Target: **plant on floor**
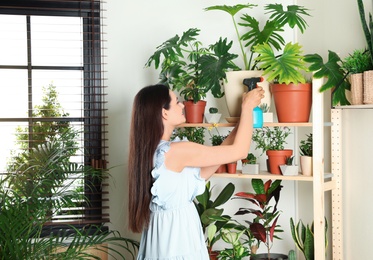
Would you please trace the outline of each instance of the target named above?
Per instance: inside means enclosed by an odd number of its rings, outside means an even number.
[[[304,16],[309,16],[308,10],[302,6],[294,5],[288,5],[286,11],[282,4],[268,4],[264,6],[264,8],[270,16],[265,25],[261,26],[259,21],[263,19],[257,19],[247,13],[240,15],[240,22],[236,21],[235,17],[242,9],[251,9],[257,6],[253,4],[238,4],[233,6],[222,5],[212,6],[205,8],[206,11],[217,10],[222,11],[230,15],[232,19],[234,28],[241,51],[241,57],[243,60],[244,66],[243,70],[255,69],[257,63],[251,64],[254,60],[254,46],[260,44],[267,43],[274,47],[277,51],[281,50],[285,42],[280,33],[284,31],[285,27],[288,26],[292,29],[297,26],[302,34],[307,26]],[[239,26],[247,31],[241,35],[240,33]],[[247,56],[250,51],[249,57]],[[244,47],[248,49],[246,51]]]
[[[292,237],[297,247],[303,254],[306,260],[314,260],[314,223],[310,225],[305,226],[301,220],[299,220],[296,226],[292,217],[290,220],[290,225],[291,229]],[[328,226],[326,218],[325,219],[325,247],[326,249],[328,245],[327,234]]]
[[[220,81],[225,78],[225,71],[237,69],[232,60],[238,56],[229,52],[233,43],[221,38],[215,43],[207,47],[203,47],[201,42],[197,40],[201,29],[190,28],[180,36],[176,35],[168,40],[159,45],[154,53],[148,60],[144,66],[149,67],[154,63],[155,70],[160,67],[160,84],[164,84],[174,90],[181,91],[181,95],[183,95],[185,100],[191,100],[195,103],[206,97],[206,93],[210,91],[215,98],[221,98],[224,94],[221,89]]]
[[[110,256],[125,259],[122,250],[131,254],[134,260],[139,246],[138,242],[121,236],[117,231],[105,231],[101,225],[92,225],[81,230],[69,225],[70,230],[60,230],[48,231],[45,225],[51,221],[50,208],[45,206],[51,204],[54,212],[58,212],[75,200],[87,200],[83,195],[72,186],[77,176],[84,175],[93,180],[108,177],[108,170],[96,169],[89,166],[79,164],[71,161],[71,155],[69,149],[78,149],[75,144],[71,147],[65,146],[66,135],[52,137],[48,142],[40,144],[24,154],[25,163],[19,168],[14,167],[14,172],[10,172],[0,179],[0,259],[100,259],[87,250],[91,248],[105,252],[107,249]],[[17,186],[17,190],[12,188],[20,175],[26,176],[30,174],[37,174],[38,178],[28,179],[33,185],[23,186]],[[64,180],[64,185],[61,189],[61,180]],[[92,187],[91,183],[87,183],[88,187]],[[54,192],[51,198],[51,191]]]
[[[218,259],[225,260],[240,260],[250,255],[250,251],[240,240],[241,237],[244,233],[244,231],[238,231],[232,228],[224,228],[220,231],[223,241],[225,242],[231,246],[231,248],[226,248],[223,250],[221,250]]]
[[[283,150],[284,148],[284,144],[286,144],[286,139],[291,133],[291,132],[290,128],[286,127],[281,127],[277,126],[272,128],[270,127],[266,127],[255,129],[253,134],[252,139],[256,144],[256,148],[254,149],[261,149],[263,154],[265,151],[272,150]]]
[[[208,251],[211,252],[213,245],[221,238],[220,232],[221,228],[229,221],[231,217],[227,215],[223,215],[224,208],[218,208],[227,202],[232,196],[234,192],[235,188],[234,183],[228,183],[220,192],[217,196],[215,200],[212,199],[213,191],[210,181],[209,180],[206,184],[205,190],[203,194],[197,196],[194,203],[199,214],[202,226],[203,232],[205,233],[207,228],[207,243]]]
[[[255,208],[241,208],[234,214],[237,215],[253,214],[255,217],[253,221],[246,221],[252,234],[258,242],[252,249],[255,253],[255,248],[259,247],[260,243],[264,243],[267,249],[268,254],[270,255],[270,250],[273,244],[274,238],[280,239],[279,238],[276,233],[283,232],[277,222],[280,215],[280,212],[277,207],[280,197],[280,192],[282,188],[281,180],[277,180],[273,182],[269,180],[264,183],[262,179],[252,179],[251,183],[254,190],[254,192],[240,192],[236,193],[234,199],[242,199],[247,201],[256,206]],[[269,204],[273,197],[275,202],[273,206]]]

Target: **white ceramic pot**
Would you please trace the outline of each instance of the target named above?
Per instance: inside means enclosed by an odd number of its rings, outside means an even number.
[[[242,164],[242,173],[245,174],[259,174],[259,164]]]
[[[308,156],[300,156],[300,161],[301,171],[303,175],[308,176],[312,176],[312,170],[313,172],[312,165],[312,157]]]
[[[263,71],[258,70],[254,71],[248,71],[242,70],[244,71],[231,71],[226,73],[226,81],[223,82],[226,101],[228,110],[230,117],[240,117],[241,111],[241,102],[242,94],[249,89],[242,83],[245,78],[257,77],[261,77]],[[269,89],[269,84],[264,76],[264,81],[257,84],[265,89],[265,97],[263,98],[261,103],[265,103],[271,106],[271,95]]]
[[[220,113],[211,114],[209,113],[205,113],[204,115],[207,123],[218,123],[220,120],[222,114]]]
[[[298,166],[296,165],[280,165],[281,173],[285,176],[293,176],[298,175]]]

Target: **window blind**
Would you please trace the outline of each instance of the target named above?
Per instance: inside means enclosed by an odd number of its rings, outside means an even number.
[[[104,24],[104,2],[99,0],[33,0],[15,1],[2,0],[0,4],[0,78],[0,89],[1,93],[0,100],[0,174],[8,174],[7,170],[18,154],[48,140],[53,135],[67,129],[74,130],[77,134],[73,135],[71,141],[78,145],[79,149],[71,156],[71,160],[83,165],[90,165],[96,168],[107,168],[106,92],[104,62],[104,39],[102,31]],[[56,228],[69,224],[80,226],[105,223],[109,221],[108,209],[105,205],[108,200],[108,193],[105,184],[97,180],[91,180],[86,176],[70,176],[74,181],[73,187],[80,191],[82,195],[88,198],[89,203],[83,203],[83,199],[75,202],[54,215],[48,226]],[[93,189],[86,184],[93,182]]]

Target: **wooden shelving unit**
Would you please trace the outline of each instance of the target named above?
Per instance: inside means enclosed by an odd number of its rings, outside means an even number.
[[[312,127],[313,139],[313,176],[305,176],[301,174],[294,176],[287,176],[271,174],[267,172],[262,172],[257,175],[251,175],[243,174],[239,172],[235,174],[215,174],[214,177],[223,178],[235,178],[250,179],[254,178],[269,179],[277,179],[295,181],[303,181],[312,182],[313,190],[313,207],[315,260],[324,260],[326,255],[325,251],[325,236],[324,232],[325,220],[325,192],[332,191],[332,206],[333,216],[331,228],[332,230],[332,238],[333,254],[331,259],[336,260],[342,260],[342,226],[341,217],[342,213],[341,186],[341,178],[340,147],[339,142],[341,135],[340,125],[338,116],[334,116],[339,112],[332,113],[332,123],[325,122],[324,117],[324,111],[323,94],[318,91],[323,83],[323,79],[313,79],[313,97],[312,114],[313,122],[305,123],[265,123],[264,126]],[[333,140],[332,147],[332,173],[325,173],[324,166],[324,131],[331,128]],[[236,123],[226,123],[210,124],[204,123],[202,124],[184,124],[179,127],[234,127]],[[337,111],[346,108],[331,109]],[[363,107],[368,109],[368,106]]]

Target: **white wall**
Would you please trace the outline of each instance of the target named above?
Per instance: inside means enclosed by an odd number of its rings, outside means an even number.
[[[107,0],[106,9],[106,55],[108,84],[109,162],[113,169],[111,173],[113,178],[110,184],[110,205],[111,227],[119,231],[125,236],[139,239],[139,235],[130,234],[127,230],[126,210],[127,206],[127,186],[126,169],[127,163],[130,116],[133,97],[141,87],[157,82],[157,72],[149,68],[144,68],[144,64],[160,43],[192,27],[201,28],[201,41],[206,44],[213,43],[221,36],[235,39],[230,19],[226,14],[219,12],[204,12],[203,8],[211,5],[245,3],[245,1],[201,0],[160,0],[156,1],[146,0],[131,1],[125,0]],[[364,150],[372,145],[373,140],[367,140],[360,132],[362,127],[366,127],[366,135],[372,132],[373,122],[364,122],[373,112],[348,111],[345,117],[344,131],[345,153],[349,157],[345,162],[346,179],[344,180],[345,198],[345,259],[356,259],[356,255],[361,259],[368,259],[369,239],[368,235],[373,227],[368,228],[369,218],[373,211],[369,205],[368,196],[364,196],[359,192],[361,183],[367,183],[362,187],[369,187],[369,167],[367,163],[369,154],[360,156],[359,148]],[[345,56],[355,48],[363,47],[365,43],[362,34],[355,1],[321,0],[312,1],[298,0],[299,4],[304,5],[311,9],[312,17],[308,19],[310,26],[304,35],[297,35],[307,54],[315,52],[325,56],[329,48]],[[289,217],[297,213],[292,203],[298,195],[295,182],[284,182],[280,208],[283,210],[280,223],[285,231],[284,240],[275,243],[274,251],[285,252],[294,247],[289,232]],[[250,187],[249,182],[234,181],[227,179],[212,178],[218,189],[230,180],[235,183],[237,191],[246,190]],[[213,100],[209,97],[208,102],[217,102],[217,106],[227,115],[224,100]],[[238,206],[235,202],[229,202],[226,213],[234,213]],[[350,178],[359,174],[366,179]],[[276,1],[256,1],[262,4]],[[288,0],[280,2],[291,3],[294,1]],[[288,39],[292,39],[293,35],[288,35]]]

